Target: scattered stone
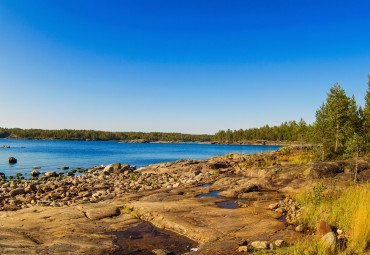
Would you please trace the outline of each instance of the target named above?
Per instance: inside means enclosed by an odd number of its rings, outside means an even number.
[[[274,243],[270,243],[269,246],[270,250],[274,250],[276,246],[275,245]]]
[[[17,163],[17,159],[13,157],[9,157],[8,159],[8,163],[10,164],[14,164]]]
[[[274,204],[270,204],[269,207],[268,205],[269,209],[273,210],[278,208],[279,204],[280,203],[272,203]]]
[[[9,192],[9,195],[12,197],[14,197],[18,195],[25,194],[25,189],[23,188],[16,188],[18,189],[13,189],[13,190]]]
[[[323,236],[330,232],[332,232],[332,230],[329,224],[328,224],[324,221],[319,221],[317,227],[317,233],[319,236]]]
[[[151,251],[156,255],[169,255],[172,253],[167,250],[163,249],[155,249]]]
[[[321,239],[321,241],[325,247],[331,251],[332,252],[334,252],[336,244],[336,235],[332,232],[328,232],[328,233],[324,235]]]
[[[285,245],[286,244],[284,240],[277,240],[273,243],[278,247],[281,247]]]
[[[37,166],[33,166],[32,169],[41,169],[41,167]]]
[[[278,207],[275,211],[281,214],[283,214],[287,211],[283,208],[281,206],[279,209]]]
[[[93,220],[116,216],[120,214],[118,207],[106,207],[102,208],[98,208],[90,209],[86,211],[86,216],[91,219]]]
[[[298,225],[295,229],[296,232],[303,232],[304,231],[304,227],[301,223],[300,225]]]
[[[68,170],[70,168],[68,166],[64,166],[60,168],[63,170]]]
[[[256,248],[257,249],[268,249],[269,247],[269,242],[265,241],[255,241],[251,243],[252,247]]]
[[[47,172],[43,175],[46,177],[58,177],[59,175],[55,172]]]
[[[248,252],[248,246],[239,246],[238,251],[241,252]]]
[[[121,168],[121,164],[119,163],[114,163],[110,164],[104,168],[104,172],[107,172],[112,173],[120,169]]]
[[[35,170],[30,173],[30,174],[32,177],[36,177],[37,178],[40,174],[41,173],[37,170]]]

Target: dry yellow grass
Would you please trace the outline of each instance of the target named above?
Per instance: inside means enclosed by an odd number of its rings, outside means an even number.
[[[300,219],[302,223],[311,228],[315,229],[318,221],[323,220],[327,222],[332,226],[338,229],[344,230],[348,239],[347,248],[340,250],[338,246],[334,254],[361,254],[369,247],[370,239],[370,184],[362,184],[349,187],[342,191],[324,197],[318,202],[313,199],[313,194],[302,194],[297,198],[305,209],[302,218]],[[306,236],[305,238],[298,241],[292,246],[279,249],[274,253],[279,254],[293,254],[298,255],[303,254],[307,255],[320,254],[331,254],[320,242],[316,236]]]

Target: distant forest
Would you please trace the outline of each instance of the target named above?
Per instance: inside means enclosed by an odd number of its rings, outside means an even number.
[[[267,125],[260,128],[220,131],[214,135],[213,141],[224,143],[241,143],[252,140],[262,140],[312,143],[321,145],[322,149],[322,159],[343,155],[350,155],[354,153],[358,155],[362,152],[370,153],[370,74],[369,76],[368,89],[365,96],[365,107],[358,106],[354,96],[350,97],[346,95],[345,90],[337,83],[333,86],[327,94],[327,99],[322,104],[316,112],[316,119],[314,123],[309,125],[302,119],[298,122],[294,121],[284,122],[279,126],[275,126],[271,127]]]
[[[355,153],[358,155],[362,152],[370,153],[370,74],[369,76],[368,89],[365,96],[365,107],[358,106],[354,97],[347,96],[344,89],[337,83],[333,86],[327,94],[327,98],[318,109],[316,112],[316,119],[314,123],[308,124],[302,119],[298,122],[294,121],[284,122],[279,126],[272,126],[266,125],[260,128],[220,131],[213,135],[196,135],[176,133],[170,133],[152,132],[148,133],[140,132],[112,132],[88,130],[69,130],[71,129],[57,130],[25,129],[13,128],[0,128],[0,138],[47,139],[61,139],[100,140],[113,140],[150,142],[161,141],[174,142],[178,141],[191,142],[201,141],[202,142],[210,142],[230,144],[261,140],[285,142],[311,143],[320,145],[322,149],[322,158]]]
[[[211,141],[213,135],[198,135],[175,133],[170,133],[152,132],[148,133],[140,132],[109,132],[105,131],[83,130],[73,130],[69,129],[57,130],[28,129],[10,128],[0,128],[0,138],[30,139],[52,139],[75,140],[115,140],[128,141],[141,140],[141,142],[164,141],[182,141],[186,142],[205,141]]]

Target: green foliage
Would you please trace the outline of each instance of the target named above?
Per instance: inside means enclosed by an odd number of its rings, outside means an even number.
[[[279,149],[281,150],[279,150],[282,155],[286,155],[291,153],[291,148],[289,146],[285,146],[281,148]]]
[[[131,173],[129,178],[131,179],[129,180],[135,180],[136,178],[136,177],[135,173]]]
[[[327,188],[328,187],[324,186],[323,182],[317,182],[313,189],[313,191],[310,195],[309,198],[311,203],[316,206],[320,204],[321,203],[324,196],[323,197],[323,193]]]
[[[152,141],[181,141],[186,142],[207,141],[211,141],[213,135],[198,135],[175,133],[170,133],[152,132],[148,133],[140,132],[112,132],[89,130],[73,130],[69,129],[59,130],[26,129],[12,128],[0,128],[0,138],[7,137],[21,139],[19,138],[34,139],[51,139],[74,140],[116,140],[129,141],[133,140]]]
[[[138,219],[142,218],[141,217],[141,216],[138,212],[134,211],[130,214],[133,216]]]
[[[306,124],[306,123],[303,119],[298,123],[295,121],[283,122],[280,126],[276,126],[270,127],[268,124],[260,128],[253,128],[244,130],[242,129],[232,131],[230,129],[226,131],[221,130],[214,135],[213,141],[219,142],[232,143],[237,143],[247,141],[267,140],[270,141],[303,141],[301,140],[307,141],[309,138],[309,133],[312,128],[312,126]]]
[[[302,118],[298,123],[295,121],[284,122],[279,126],[272,126],[266,125],[260,128],[242,129],[232,131],[229,129],[225,131],[221,130],[214,135],[213,141],[225,143],[242,143],[248,141],[276,141],[299,142],[302,148],[304,143],[315,143],[319,145],[320,149],[320,156],[321,160],[344,157],[348,146],[348,142],[352,140],[353,135],[356,133],[363,138],[363,150],[370,153],[370,74],[367,93],[365,97],[365,107],[363,109],[357,105],[354,96],[350,97],[347,96],[344,89],[336,82],[327,94],[327,99],[316,112],[316,120],[312,125],[308,125]]]
[[[125,205],[123,205],[123,210],[124,210],[126,214],[131,214],[132,213],[132,209],[130,208]]]
[[[361,113],[362,117],[362,123],[361,132],[364,138],[366,147],[365,149],[368,151],[370,151],[370,74],[369,76],[368,89],[366,93],[365,100],[365,106]]]
[[[343,190],[339,190],[322,197],[323,185],[316,185],[317,191],[315,191],[317,199],[312,199],[312,194],[302,194],[297,198],[303,208],[303,216],[299,219],[301,224],[302,223],[315,230],[318,221],[323,220],[327,222],[328,224],[344,231],[348,236],[348,240],[347,249],[344,251],[338,251],[338,254],[361,254],[366,249],[367,245],[370,241],[370,224],[368,224],[368,220],[370,217],[370,183],[366,184],[352,186]],[[305,246],[308,250],[312,250],[308,242]],[[300,247],[304,244],[298,242],[296,247]],[[317,246],[313,251],[317,250],[321,247]],[[315,252],[306,254],[320,254]],[[289,248],[292,249],[296,244]]]
[[[364,138],[356,133],[354,133],[351,139],[347,141],[346,146],[346,152],[350,154],[353,153],[359,153],[362,149],[364,145]]]
[[[219,174],[219,170],[213,170],[212,173],[213,176],[217,177]]]

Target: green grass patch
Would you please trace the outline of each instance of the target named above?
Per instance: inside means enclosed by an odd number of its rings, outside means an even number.
[[[324,195],[324,192],[326,188],[323,184],[319,182],[311,193],[297,196],[296,199],[304,209],[303,214],[299,221],[312,229],[316,229],[318,221],[323,220],[334,228],[344,230],[348,238],[347,249],[338,252],[338,254],[360,254],[368,247],[370,240],[370,226],[369,222],[370,216],[370,184],[356,185]],[[290,248],[296,254],[324,254],[321,245],[314,240],[307,240],[298,242]],[[298,253],[298,251],[303,251],[307,248],[307,252]]]

